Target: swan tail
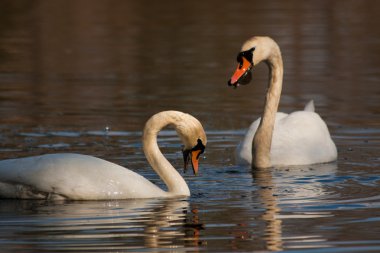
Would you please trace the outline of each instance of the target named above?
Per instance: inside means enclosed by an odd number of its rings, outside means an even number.
[[[315,112],[315,109],[314,102],[315,101],[311,100],[305,105],[304,111]]]

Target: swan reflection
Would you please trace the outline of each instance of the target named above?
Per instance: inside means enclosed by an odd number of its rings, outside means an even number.
[[[284,168],[262,169],[257,169],[252,172],[254,182],[258,187],[258,193],[261,203],[265,210],[263,214],[258,218],[266,224],[263,235],[267,250],[274,251],[278,251],[283,249],[283,238],[293,238],[294,235],[290,236],[283,233],[283,222],[287,219],[313,218],[331,216],[329,212],[304,212],[296,214],[293,209],[288,215],[282,214],[290,210],[281,210],[289,205],[294,206],[294,204],[301,205],[313,201],[317,201],[321,204],[330,194],[321,181],[334,176],[338,166],[334,163],[329,164],[321,164],[305,166],[296,166]],[[319,241],[323,240],[321,234]]]
[[[117,249],[124,250],[147,248],[159,248],[163,247],[180,248],[199,245],[199,231],[204,226],[198,223],[197,210],[190,210],[188,201],[179,199],[162,199],[158,200],[142,199],[134,200],[95,202],[88,201],[80,202],[65,201],[57,202],[10,200],[3,200],[0,209],[2,216],[0,223],[12,227],[8,234],[2,238],[7,241],[12,241],[21,236],[26,240],[25,245],[19,247],[38,252],[44,250],[54,251],[62,249],[76,251],[85,249],[89,251]],[[20,223],[20,209],[24,214],[24,218]],[[19,213],[15,217],[14,213]]]

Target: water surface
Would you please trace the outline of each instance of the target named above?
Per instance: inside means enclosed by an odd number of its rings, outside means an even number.
[[[160,186],[165,187],[146,162],[141,147],[141,131],[146,120],[156,112],[173,109],[191,113],[203,123],[209,139],[207,148],[200,165],[200,175],[196,177],[182,171],[181,145],[173,130],[169,129],[159,136],[159,143],[166,156],[184,176],[192,192],[189,199],[63,202],[0,200],[0,245],[3,252],[42,252],[205,251],[226,252],[231,251],[342,252],[380,252],[380,57],[379,3],[375,1],[205,1],[201,4],[190,1],[25,1],[4,1],[0,5],[0,159],[60,152],[73,152],[97,156],[125,166],[145,176]],[[252,171],[250,167],[235,165],[234,151],[250,123],[261,114],[268,72],[265,65],[255,67],[252,84],[234,90],[227,87],[227,82],[236,64],[235,59],[242,42],[252,35],[269,35],[279,43],[283,55],[285,71],[283,93],[280,104],[280,111],[289,112],[301,109],[310,99],[314,99],[317,111],[328,125],[339,154],[337,163]]]

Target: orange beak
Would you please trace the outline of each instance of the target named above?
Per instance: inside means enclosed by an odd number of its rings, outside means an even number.
[[[191,150],[187,149],[188,150],[183,150],[184,166],[184,170],[186,173],[188,163],[191,161],[191,166],[192,164],[194,174],[196,175],[198,174],[199,164],[199,160],[200,154],[202,154],[203,153],[205,149],[205,144],[204,146],[200,138],[199,140],[198,138],[197,143]]]
[[[229,81],[228,84],[230,86],[232,85],[236,87],[238,86],[238,82],[241,78],[245,76],[252,67],[252,63],[248,61],[245,57],[242,57],[242,63],[239,63],[233,75]]]
[[[191,161],[193,169],[194,174],[196,175],[198,174],[199,162],[199,157],[202,151],[200,150],[193,150],[195,151],[191,151]]]

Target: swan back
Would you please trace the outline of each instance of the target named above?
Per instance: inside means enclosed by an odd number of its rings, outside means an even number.
[[[292,165],[302,165],[328,162],[336,160],[337,156],[337,152],[336,147],[330,136],[330,134],[326,124],[317,113],[310,111],[310,101],[303,111],[297,111],[290,114],[279,112],[276,113],[270,153],[271,166]],[[239,164],[252,164],[252,141],[262,118],[258,118],[250,126],[243,140],[239,145],[236,152],[236,157]]]
[[[131,198],[164,197],[168,194],[140,175],[123,167],[96,157],[78,154],[61,153],[6,160],[0,161],[0,196],[10,198],[35,198],[39,199],[62,198],[82,200],[116,199]]]

